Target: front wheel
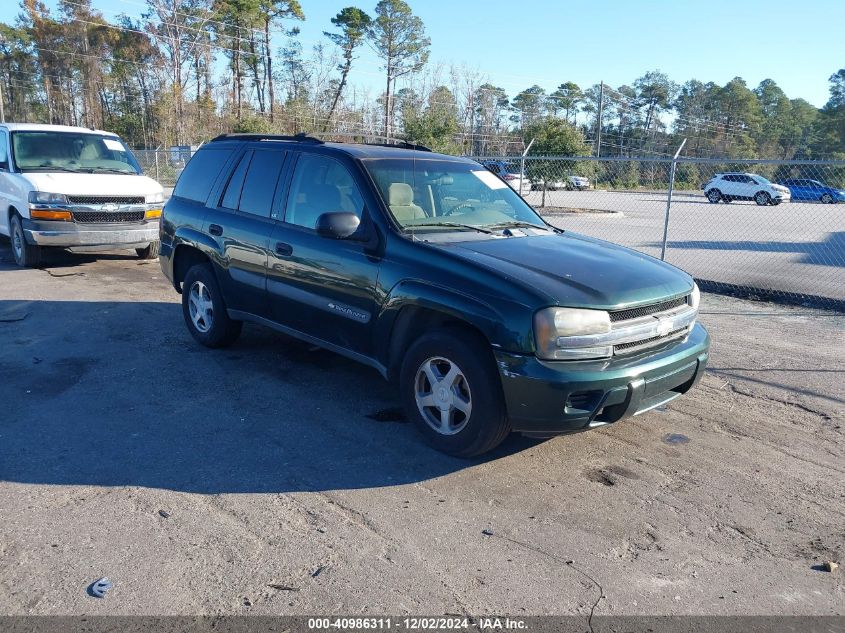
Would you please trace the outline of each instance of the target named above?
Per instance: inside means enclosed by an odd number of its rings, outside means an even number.
[[[719,202],[722,198],[721,192],[717,189],[712,189],[705,194],[707,198],[710,203],[715,204]]]
[[[771,200],[771,196],[767,192],[762,191],[755,193],[754,200],[758,206],[766,206],[770,204]]]
[[[820,201],[825,204],[832,204],[834,201],[832,195],[828,193],[826,193],[821,196]]]
[[[229,318],[219,285],[210,264],[198,264],[189,269],[182,285],[182,303],[184,320],[191,334],[198,342],[207,347],[216,348],[228,346],[239,337],[243,323]]]
[[[442,452],[459,457],[468,458],[490,451],[501,443],[510,432],[500,381],[488,342],[474,332],[448,328],[429,333],[417,340],[406,353],[400,372],[399,383],[402,400],[407,413],[430,445]]]
[[[21,267],[36,267],[40,264],[41,258],[41,249],[39,246],[30,244],[26,241],[21,219],[19,215],[15,214],[11,217],[10,228],[10,236],[15,263]]]
[[[147,247],[135,249],[137,254],[140,259],[147,260],[157,259],[159,255],[160,249],[160,241],[155,241],[150,243]]]

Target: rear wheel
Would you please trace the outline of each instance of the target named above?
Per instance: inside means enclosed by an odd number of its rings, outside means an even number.
[[[137,254],[140,259],[149,260],[158,258],[160,249],[160,241],[156,241],[150,243],[147,247],[135,249]]]
[[[828,193],[824,193],[820,198],[820,201],[825,204],[830,204],[834,202],[832,195]]]
[[[710,189],[706,194],[707,199],[710,203],[715,204],[719,202],[722,198],[722,195],[719,189]]]
[[[210,264],[198,264],[189,269],[183,282],[182,303],[184,320],[191,334],[198,342],[207,347],[216,348],[228,346],[238,338],[242,329],[242,322],[230,319],[217,281]]]
[[[399,383],[402,400],[408,415],[428,442],[436,449],[451,455],[468,458],[490,451],[501,443],[510,431],[498,374],[487,342],[480,336],[468,331],[449,328],[444,328],[430,333],[417,340],[406,353],[400,372]]]
[[[755,193],[754,200],[758,206],[766,206],[770,204],[771,200],[771,196],[767,192],[762,191]]]
[[[41,258],[41,247],[27,243],[20,216],[15,213],[11,218],[10,225],[10,236],[15,263],[21,267],[36,267],[40,264]]]

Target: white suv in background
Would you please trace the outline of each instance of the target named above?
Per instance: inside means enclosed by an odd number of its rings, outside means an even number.
[[[142,174],[136,159],[118,136],[109,132],[66,126],[0,123],[0,235],[10,236],[15,262],[20,266],[37,266],[44,246],[86,251],[98,251],[118,249],[135,249],[140,258],[157,259],[159,251],[159,220],[164,200],[162,185]]]
[[[791,197],[790,190],[786,187],[776,184],[757,174],[749,173],[732,172],[732,173],[715,174],[703,187],[705,195],[710,203],[718,203],[720,200],[729,203],[735,200],[754,200],[759,206],[774,205],[789,201]]]

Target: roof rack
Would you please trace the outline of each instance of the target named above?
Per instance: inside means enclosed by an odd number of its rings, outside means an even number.
[[[385,142],[364,141],[359,144],[387,147],[397,147],[419,151],[432,152],[431,148],[421,145],[411,143],[402,139],[371,134],[350,132],[324,132],[323,135],[331,137],[352,138],[360,137],[368,139],[378,139]]]
[[[325,142],[317,138],[301,133],[292,136],[286,135],[247,133],[229,133],[220,135],[212,139],[212,142],[222,140],[238,140],[251,141],[270,140],[285,141],[302,142],[318,144],[322,144]]]
[[[301,142],[319,144],[325,144],[325,140],[303,133],[299,133],[293,136],[269,134],[245,133],[230,133],[217,136],[211,141],[228,140],[259,141],[266,140]],[[330,137],[378,139],[386,142],[378,142],[364,141],[359,144],[386,147],[395,147],[412,150],[428,152],[433,152],[430,148],[400,139],[375,135],[356,133],[340,133],[326,132],[319,134]]]

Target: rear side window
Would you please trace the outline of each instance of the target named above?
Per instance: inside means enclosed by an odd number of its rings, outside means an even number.
[[[221,206],[228,209],[238,209],[239,204],[247,169],[250,163],[253,152],[248,150],[244,155],[239,162],[226,187]]]
[[[284,161],[286,152],[275,150],[255,150],[246,172],[238,206],[239,211],[269,218],[271,214],[273,199]]]
[[[223,167],[231,156],[232,148],[224,148],[216,149],[208,148],[196,152],[184,169],[174,189],[173,195],[198,202],[205,203]]]

